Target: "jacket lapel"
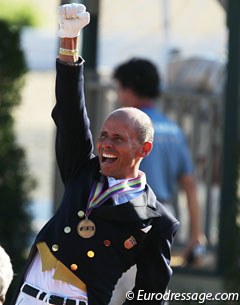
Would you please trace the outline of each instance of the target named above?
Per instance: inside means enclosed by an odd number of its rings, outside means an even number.
[[[145,192],[137,197],[126,203],[115,206],[107,204],[95,209],[92,213],[97,217],[116,221],[123,222],[135,222],[141,220],[145,220],[156,217],[160,217],[161,213],[156,209],[156,197],[150,187],[146,185],[146,192]]]

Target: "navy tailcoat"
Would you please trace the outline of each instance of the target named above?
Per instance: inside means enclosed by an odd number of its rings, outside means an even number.
[[[36,243],[45,242],[55,257],[59,260],[86,284],[89,305],[106,305],[110,302],[113,290],[119,278],[132,266],[136,264],[137,268],[135,287],[129,287],[135,294],[135,299],[131,301],[126,300],[125,304],[163,304],[156,300],[137,301],[137,296],[139,289],[145,292],[164,293],[172,273],[170,266],[171,245],[179,224],[177,220],[157,201],[154,194],[147,184],[145,193],[126,203],[115,206],[112,199],[108,199],[103,205],[93,210],[89,217],[96,225],[96,234],[90,238],[82,238],[77,231],[77,226],[80,220],[78,212],[85,211],[91,189],[94,183],[100,179],[99,157],[93,155],[93,144],[89,121],[85,105],[83,86],[83,64],[72,65],[64,64],[57,60],[56,93],[56,104],[52,112],[52,116],[57,127],[56,144],[56,155],[59,168],[65,189],[64,195],[59,207],[55,214],[42,229],[37,236],[28,259],[26,270],[36,252]],[[131,247],[126,247],[126,242],[130,239],[135,241]],[[75,271],[70,269],[73,264],[77,267]],[[94,254],[93,258],[88,256],[89,251]],[[106,176],[104,188],[108,187]],[[24,282],[24,273],[20,281]],[[64,230],[68,226],[68,231]],[[147,228],[151,228],[147,233]]]

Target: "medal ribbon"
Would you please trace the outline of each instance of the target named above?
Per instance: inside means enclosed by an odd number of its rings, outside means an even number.
[[[141,189],[141,175],[140,175],[136,178],[126,180],[115,185],[107,189],[103,192],[102,191],[104,183],[103,180],[103,175],[101,178],[100,182],[94,184],[91,190],[86,212],[86,217],[88,217],[93,209],[98,207],[100,206],[111,197],[116,194],[123,194],[130,193],[134,190],[137,190],[137,188]]]

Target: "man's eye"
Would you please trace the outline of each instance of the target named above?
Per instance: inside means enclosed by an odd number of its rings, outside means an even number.
[[[114,143],[118,144],[122,142],[122,139],[118,137],[119,138],[115,138],[113,139]]]
[[[102,133],[99,137],[100,140],[107,138],[105,137],[107,136],[103,134]]]

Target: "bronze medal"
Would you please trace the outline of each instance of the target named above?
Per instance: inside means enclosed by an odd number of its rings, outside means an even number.
[[[83,219],[85,220],[80,221],[78,225],[77,226],[77,231],[79,235],[83,238],[90,238],[95,235],[96,229],[95,224],[90,220],[87,218]]]

